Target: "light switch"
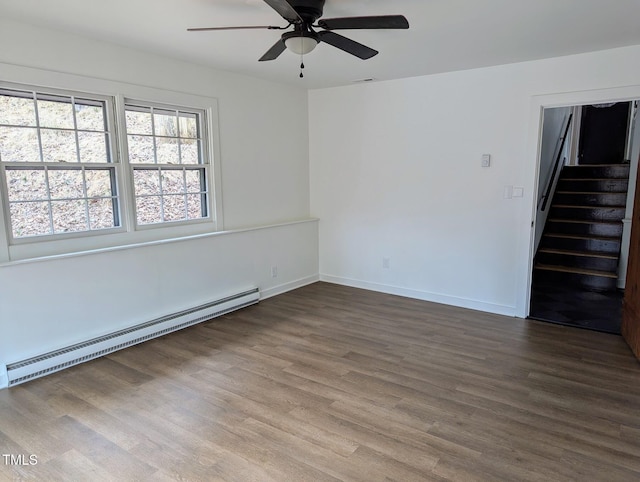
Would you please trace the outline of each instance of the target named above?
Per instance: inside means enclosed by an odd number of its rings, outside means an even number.
[[[491,157],[491,155],[489,154],[483,154],[481,159],[481,163],[482,167],[490,167]]]
[[[513,187],[513,197],[516,198],[522,198],[524,193],[524,188],[522,187]]]

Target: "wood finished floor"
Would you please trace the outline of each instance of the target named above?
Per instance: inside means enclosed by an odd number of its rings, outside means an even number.
[[[640,480],[640,366],[620,337],[551,324],[498,316],[322,283],[317,283],[234,313],[8,390],[0,391],[0,452],[38,456],[35,466],[8,466],[0,458],[0,479],[71,480],[336,481],[524,480],[635,481]]]

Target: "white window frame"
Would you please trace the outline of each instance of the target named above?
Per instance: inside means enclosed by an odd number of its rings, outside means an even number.
[[[0,78],[0,87],[17,90],[32,90],[37,92],[76,96],[80,98],[110,98],[113,102],[113,123],[111,127],[112,162],[116,170],[120,215],[120,227],[74,233],[66,233],[24,238],[17,240],[9,239],[10,221],[5,195],[0,195],[0,264],[61,255],[73,256],[136,245],[169,241],[214,233],[223,229],[218,112],[217,99],[210,97],[70,74],[48,72],[16,66],[7,66],[7,82]],[[165,107],[203,112],[203,153],[208,157],[208,166],[206,170],[208,217],[184,221],[178,221],[137,227],[135,221],[133,187],[130,178],[127,152],[124,105],[125,99],[138,103],[153,104]],[[5,190],[4,183],[0,189]]]
[[[116,180],[116,191],[114,195],[117,201],[117,217],[120,222],[118,226],[96,230],[90,230],[62,233],[57,233],[20,237],[14,237],[11,224],[10,205],[6,190],[7,184],[6,170],[11,167],[26,168],[41,168],[46,167],[55,169],[57,165],[52,162],[0,162],[1,204],[3,208],[5,221],[3,224],[6,237],[10,246],[15,245],[46,242],[91,236],[97,236],[127,231],[122,221],[123,208],[122,207],[121,170],[118,153],[117,140],[115,103],[113,97],[90,93],[64,90],[60,89],[45,89],[29,85],[0,83],[0,89],[24,92],[35,92],[37,96],[55,96],[85,99],[105,102],[105,111],[108,137],[109,141],[107,145],[109,161],[107,169],[113,170]],[[72,164],[63,164],[62,166],[72,169],[84,166],[93,167],[105,164],[84,163],[80,162]],[[38,128],[38,137],[42,128],[39,124],[33,127]],[[77,133],[75,126],[73,131]]]
[[[214,187],[212,182],[213,158],[211,154],[209,138],[208,115],[207,110],[190,107],[164,104],[156,102],[151,102],[130,98],[122,98],[122,116],[126,115],[126,108],[130,105],[146,108],[194,113],[198,115],[202,153],[202,162],[194,165],[194,169],[203,170],[205,174],[206,216],[192,219],[143,224],[138,223],[137,216],[136,196],[134,184],[134,170],[142,168],[159,168],[171,166],[175,168],[182,166],[182,164],[170,165],[162,163],[148,164],[131,163],[129,157],[128,133],[126,129],[126,121],[123,117],[123,132],[121,136],[127,173],[127,178],[130,195],[129,211],[131,215],[135,230],[160,229],[173,226],[181,226],[202,223],[210,223],[213,216],[215,216],[214,206],[212,202]],[[157,137],[152,133],[153,138]]]

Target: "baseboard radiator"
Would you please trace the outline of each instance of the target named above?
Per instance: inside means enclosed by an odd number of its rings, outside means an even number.
[[[258,303],[260,298],[259,288],[255,288],[243,292],[146,322],[89,340],[7,365],[6,372],[9,387],[79,364],[131,346],[199,323],[254,304]]]

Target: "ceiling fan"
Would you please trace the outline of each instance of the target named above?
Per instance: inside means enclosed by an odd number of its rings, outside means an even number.
[[[333,30],[364,29],[409,29],[409,23],[403,15],[393,15],[333,18],[321,19],[325,0],[263,0],[287,21],[288,25],[284,27],[274,26],[246,26],[224,27],[189,28],[188,31],[205,31],[228,30],[257,29],[284,30],[293,29],[282,34],[280,38],[258,61],[271,61],[279,57],[282,52],[287,49],[301,56],[312,51],[320,42],[324,42],[359,58],[365,60],[377,55],[378,51],[338,34]],[[317,27],[322,31],[316,31]]]

